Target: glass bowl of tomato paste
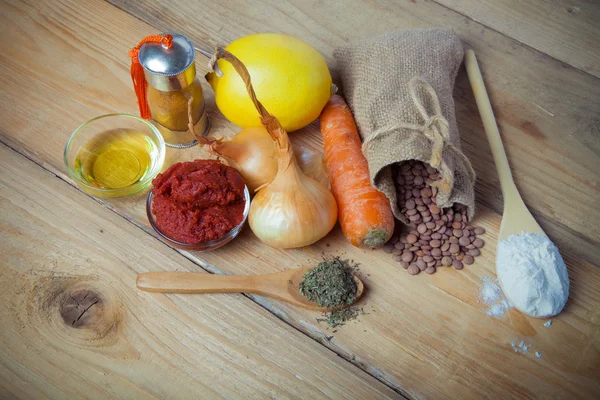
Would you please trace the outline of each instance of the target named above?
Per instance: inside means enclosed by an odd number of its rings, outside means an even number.
[[[179,249],[195,251],[207,251],[216,249],[228,243],[240,233],[247,219],[250,206],[250,196],[249,191],[238,171],[215,160],[197,160],[175,164],[154,179],[152,188],[147,198],[146,209],[150,224],[164,242]]]

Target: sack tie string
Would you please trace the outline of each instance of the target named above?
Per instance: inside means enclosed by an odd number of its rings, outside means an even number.
[[[392,133],[399,129],[406,129],[420,132],[432,143],[431,156],[428,163],[442,174],[442,180],[448,182],[452,182],[453,178],[449,169],[442,157],[444,150],[449,150],[460,157],[468,167],[468,172],[473,183],[475,180],[475,174],[466,156],[455,146],[448,142],[449,136],[449,125],[447,119],[443,116],[437,95],[434,89],[426,80],[419,76],[416,76],[410,80],[408,85],[412,101],[416,107],[424,121],[423,125],[407,123],[400,121],[394,124],[376,130],[369,135],[364,141],[362,145],[362,151],[366,156],[366,151],[370,143],[378,137]],[[419,98],[417,92],[420,87],[427,96],[433,108],[434,114],[430,116],[424,105]],[[435,181],[432,186],[439,186]]]

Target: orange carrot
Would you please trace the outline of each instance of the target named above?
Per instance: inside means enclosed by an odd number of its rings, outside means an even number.
[[[355,246],[373,248],[381,247],[393,235],[394,225],[394,219],[389,201],[385,195],[373,187],[370,182],[368,164],[366,159],[361,150],[361,142],[355,122],[351,111],[341,96],[335,94],[326,105],[320,116],[320,125],[323,138],[325,157],[333,194],[338,204],[338,219],[345,237]]]

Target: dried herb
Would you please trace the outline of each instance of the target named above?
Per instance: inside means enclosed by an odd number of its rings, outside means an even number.
[[[357,265],[348,260],[343,260],[338,257],[334,257],[329,259],[325,259],[314,268],[308,271],[304,276],[299,285],[301,294],[322,307],[333,308],[353,303],[357,293],[357,286],[354,276],[354,272],[358,269]]]
[[[329,327],[333,328],[344,324],[345,322],[356,319],[360,315],[364,315],[365,313],[362,308],[353,307],[349,307],[341,310],[337,310],[322,314],[328,318],[324,319],[318,319],[318,321],[325,321],[328,323]]]

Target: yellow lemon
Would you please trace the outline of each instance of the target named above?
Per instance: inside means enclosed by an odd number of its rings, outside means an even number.
[[[239,38],[225,48],[242,61],[248,70],[258,99],[272,115],[278,118],[284,129],[291,131],[297,130],[317,119],[331,94],[332,79],[325,60],[319,52],[304,41],[288,35],[275,33],[258,33]],[[215,91],[216,105],[228,120],[244,128],[261,126],[258,113],[251,101],[242,80],[230,63],[219,59],[218,64],[224,76],[219,78],[213,73],[207,74],[207,79]]]

